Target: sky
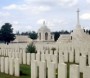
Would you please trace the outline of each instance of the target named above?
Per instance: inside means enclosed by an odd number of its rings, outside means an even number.
[[[52,31],[68,30],[68,31],[72,30],[76,27],[77,21],[77,14],[76,12],[79,7],[80,11],[80,23],[81,27],[86,29],[90,29],[90,0],[0,0],[0,27],[6,23],[8,23],[12,24],[12,28],[14,29],[14,32],[18,32],[17,31],[21,32],[32,31],[36,31],[36,33],[41,26],[42,26],[43,22],[44,21],[45,21],[48,28]]]

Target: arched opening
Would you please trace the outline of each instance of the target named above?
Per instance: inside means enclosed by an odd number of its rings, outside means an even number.
[[[45,36],[45,40],[48,40],[48,33],[46,31]]]
[[[71,35],[71,39],[72,41],[72,37]]]
[[[41,40],[41,33],[39,33],[39,40]]]
[[[52,40],[52,35],[51,38]]]

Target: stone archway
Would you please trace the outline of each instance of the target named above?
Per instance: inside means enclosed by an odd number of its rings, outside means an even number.
[[[45,36],[45,40],[48,40],[48,33],[46,31]]]

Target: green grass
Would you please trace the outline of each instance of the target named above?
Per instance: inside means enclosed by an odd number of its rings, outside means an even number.
[[[26,65],[20,65],[20,77],[11,76],[3,73],[0,73],[0,78],[30,78],[30,66]]]

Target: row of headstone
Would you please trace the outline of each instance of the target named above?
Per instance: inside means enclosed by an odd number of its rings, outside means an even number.
[[[48,67],[46,66],[46,62],[44,61],[39,62],[39,64],[38,66],[38,62],[35,60],[31,62],[31,78],[67,78],[68,75],[69,77],[70,78],[81,78],[80,72],[81,73],[80,69],[80,65],[72,64],[70,66],[68,70],[67,65],[68,64],[62,63],[58,64],[58,68],[55,68],[55,63],[53,62],[49,62]],[[85,66],[83,73],[83,78],[90,78],[90,73],[89,75],[90,71],[90,66]]]
[[[25,49],[21,49],[20,51],[14,51],[12,50],[10,51],[6,49],[2,49],[1,47],[0,51],[0,55],[3,56],[14,56],[12,55],[16,56],[15,55],[17,56],[19,52],[25,52]]]
[[[37,60],[39,62],[39,61],[46,61],[48,66],[48,62],[55,62],[56,63],[56,68],[58,63],[71,62],[73,63],[74,62],[74,63],[77,63],[81,65],[84,65],[87,66],[87,61],[88,61],[88,64],[90,66],[90,56],[88,56],[88,58],[86,58],[86,56],[83,56],[83,55],[81,56],[77,54],[77,55],[74,55],[74,54],[69,54],[69,53],[67,53],[65,50],[64,54],[61,53],[59,53],[59,55],[56,54],[39,54],[39,53],[37,53],[35,54],[35,53],[25,53],[24,51],[23,54],[21,53],[21,54],[19,54],[19,61],[20,61],[20,64],[27,64],[27,65],[30,65],[32,60]],[[83,67],[83,66],[80,66]],[[87,60],[87,59],[89,59]],[[78,59],[77,58],[78,58]],[[83,59],[83,60],[82,60]],[[83,63],[83,64],[82,64]],[[82,70],[82,69],[81,70]]]
[[[69,62],[67,61],[72,62],[79,63],[80,56],[87,56],[88,54],[88,59],[90,58],[90,54],[88,50],[87,49],[83,50],[84,49],[79,50],[81,49],[74,47],[70,47],[72,48],[67,48],[56,50],[54,52],[51,50],[50,49],[48,50],[36,51],[40,54],[48,54],[46,55],[50,54],[53,55],[51,54],[56,55],[62,55],[64,59],[64,62]],[[88,61],[89,61],[90,60],[88,60]]]
[[[38,67],[37,62],[36,60],[34,61],[32,61],[31,64],[31,78],[38,78],[36,77],[41,78],[57,78],[55,77],[62,78],[67,78],[67,69],[67,65],[64,63],[58,64],[58,68],[56,70],[55,65],[55,63],[54,62],[50,62],[48,67],[46,67],[46,62],[44,61],[40,62]],[[77,65],[71,65],[70,67],[70,71],[68,71],[69,72],[70,72],[69,76],[70,74],[70,78],[79,78],[80,77],[79,66]],[[39,72],[38,73],[38,71],[39,71]]]
[[[16,77],[20,76],[20,68],[19,59],[17,58],[13,59],[15,58],[4,57],[0,57],[0,72],[3,73],[11,75],[18,76]]]
[[[30,53],[26,53],[24,49],[23,52],[0,52],[0,55],[3,56],[11,58],[18,58],[19,60],[20,65],[21,64],[25,64],[30,65]]]
[[[78,49],[73,50],[75,49],[73,48],[70,49],[69,47],[68,51],[66,50],[59,50],[59,52],[57,51],[55,51],[54,55],[51,50],[50,53],[50,55],[46,49],[46,54],[44,53],[31,54],[27,54],[24,49],[22,52],[12,52],[0,51],[0,55],[8,56],[14,58],[19,58],[20,64],[26,64],[30,65],[30,61],[33,60],[37,60],[42,61],[46,60],[48,63],[48,61],[52,61],[52,62],[56,60],[57,63],[68,62],[69,61],[70,62],[74,62],[75,61],[77,63],[81,62],[79,61],[80,59],[81,54],[82,56],[86,56],[86,54],[85,53],[81,53]],[[90,65],[90,59],[89,61],[90,55],[90,53],[88,53],[88,62]]]

